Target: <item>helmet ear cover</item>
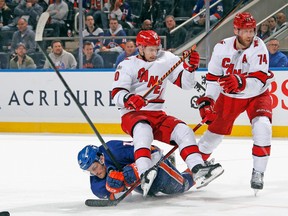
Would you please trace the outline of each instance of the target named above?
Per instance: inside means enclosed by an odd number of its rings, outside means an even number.
[[[241,29],[245,29],[252,28],[256,29],[256,21],[252,15],[248,12],[242,12],[244,13],[240,13],[236,14],[236,15],[233,22],[234,28]]]
[[[95,161],[98,162],[102,164],[101,158],[100,158],[103,154],[99,149],[97,146],[91,145],[86,145],[78,154],[78,163],[81,169],[86,170],[92,165]]]
[[[161,40],[157,33],[155,31],[151,30],[143,30],[139,32],[136,37],[136,45],[139,46],[141,45],[145,47],[148,46],[160,46],[161,42]]]

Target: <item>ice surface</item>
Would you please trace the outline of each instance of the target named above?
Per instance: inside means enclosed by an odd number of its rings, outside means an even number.
[[[183,194],[175,196],[159,195],[160,197],[143,199],[141,195],[135,193],[115,207],[93,208],[84,205],[85,200],[94,197],[89,188],[89,175],[79,169],[77,162],[77,155],[79,150],[87,144],[100,145],[97,137],[93,135],[32,135],[10,134],[0,134],[0,211],[9,210],[12,216],[62,216],[73,215],[82,216],[87,215],[104,216],[128,216],[169,215],[178,216],[182,215],[197,216],[272,216],[288,216],[288,173],[287,169],[288,161],[288,139],[273,139],[271,154],[264,180],[264,190],[259,192],[256,198],[249,184],[252,170],[252,158],[251,153],[252,143],[251,139],[226,138],[213,155],[217,162],[220,162],[225,170],[224,174],[207,186],[199,190],[193,188]],[[180,171],[185,170],[185,165],[176,151],[176,164]],[[103,136],[105,141],[116,139],[131,140],[126,136]],[[167,152],[171,147],[162,143],[154,142]]]

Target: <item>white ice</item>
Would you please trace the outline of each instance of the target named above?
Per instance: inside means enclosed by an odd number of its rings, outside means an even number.
[[[155,198],[142,199],[141,195],[135,193],[115,207],[88,207],[83,204],[86,199],[94,197],[89,188],[89,175],[78,168],[77,157],[78,151],[87,144],[100,145],[96,135],[40,135],[0,134],[0,212],[6,210],[13,216],[61,216],[73,215],[82,216],[87,215],[104,216],[128,216],[169,215],[178,216],[182,215],[197,216],[272,216],[288,216],[288,143],[287,139],[273,139],[271,154],[264,180],[265,181],[264,190],[260,191],[256,197],[250,186],[250,182],[252,167],[252,158],[251,153],[252,143],[251,139],[226,138],[213,155],[217,162],[220,162],[225,170],[224,174],[204,188],[198,190],[193,188],[183,194],[175,196],[162,195]],[[105,141],[112,139],[130,140],[129,136],[103,136]],[[178,150],[176,156],[177,166],[181,171],[185,169],[185,165],[179,156]],[[171,147],[162,143],[154,142],[167,152]]]

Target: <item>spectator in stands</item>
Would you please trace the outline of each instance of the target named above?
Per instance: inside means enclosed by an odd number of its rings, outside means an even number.
[[[110,9],[111,4],[110,6],[109,0],[91,0],[90,3],[90,8],[88,11],[87,15],[92,15],[94,19],[96,24],[100,26],[104,29],[107,29],[108,27],[108,13]],[[101,8],[101,7],[103,3],[103,8]]]
[[[0,0],[0,51],[7,51],[7,46],[10,45],[11,38],[9,35],[10,33],[7,34],[3,33],[2,32],[2,31],[7,30],[11,29],[9,28],[11,27],[7,26],[13,22],[13,14],[12,10],[8,7],[5,0]]]
[[[46,0],[37,0],[37,2],[42,8],[44,13],[46,10],[47,10],[49,1],[46,2]]]
[[[166,49],[172,52],[174,52],[177,47],[178,47],[185,42],[186,37],[187,33],[186,29],[182,27],[180,28],[176,31],[171,34],[170,32],[176,27],[176,24],[174,16],[170,15],[167,15],[165,19],[166,28],[163,33],[159,34],[166,36],[167,42],[167,44]]]
[[[33,30],[29,29],[28,28],[28,24],[27,20],[23,18],[19,18],[17,24],[18,30],[13,33],[11,47],[10,53],[13,54],[19,43],[23,43],[25,46],[27,50],[27,54],[34,53],[36,50],[35,34]]]
[[[104,32],[102,28],[95,26],[95,22],[93,16],[91,15],[87,15],[85,21],[86,26],[82,33],[85,41],[89,41],[92,42],[92,43],[94,50],[100,48],[101,41],[98,39],[85,39],[85,37],[96,37],[103,36],[104,34]]]
[[[152,28],[152,24],[151,20],[147,19],[143,21],[140,27],[140,29],[136,28],[138,29],[134,29],[134,33],[135,37],[141,30],[153,30]]]
[[[257,32],[257,36],[263,40],[264,40],[270,36],[269,25],[268,19],[267,21],[265,21],[259,25]]]
[[[152,24],[151,20],[147,19],[145,20],[144,20],[141,26],[141,30],[152,30]]]
[[[267,42],[267,46],[269,53],[269,67],[288,67],[288,61],[287,56],[283,53],[279,51],[279,42],[277,38],[272,38]]]
[[[11,23],[13,20],[13,13],[9,7],[7,5],[5,0],[0,0],[0,30],[4,27]]]
[[[125,46],[126,40],[126,38],[119,39],[115,39],[114,38],[110,39],[104,39],[103,42],[103,46],[98,50],[96,50],[96,52],[100,51],[105,52],[110,51],[114,51],[120,53],[122,52]],[[117,19],[116,18],[112,18],[109,20],[109,24],[110,28],[108,30],[104,31],[104,36],[126,36],[126,34],[121,25],[122,24],[119,24]]]
[[[54,37],[65,36],[67,36],[67,29],[65,25],[65,21],[67,17],[69,9],[68,10],[68,6],[66,2],[62,0],[54,0],[54,3],[50,4],[47,9],[47,13],[48,11],[50,15],[49,23],[46,26],[54,29]]]
[[[37,23],[40,16],[43,12],[43,8],[36,2],[39,0],[23,0],[16,6],[14,10],[14,15],[16,16],[16,20],[18,18],[23,17],[28,21],[28,25],[31,26],[31,27],[34,31],[36,28]]]
[[[275,33],[278,29],[277,22],[276,23],[276,18],[277,17],[273,16],[269,18],[268,17],[269,29],[271,35]]]
[[[123,2],[123,0],[112,0],[111,3],[111,10],[109,14],[109,19],[114,18],[118,19],[119,24],[121,24],[123,28],[134,28],[133,24],[132,23],[132,17],[130,5],[126,2]]]
[[[152,24],[152,28],[154,29],[157,27],[162,27],[162,22],[163,20],[161,16],[161,12],[162,10],[159,1],[155,0],[147,0],[143,5],[139,20],[140,20],[140,23],[142,23],[147,19],[151,20]]]
[[[128,41],[127,41],[125,45],[124,52],[121,53],[117,58],[115,63],[115,67],[116,69],[120,62],[122,62],[125,58],[136,55],[138,54],[138,49],[137,49],[135,44],[134,41],[130,40]]]
[[[55,64],[56,68],[61,69],[76,69],[77,65],[77,62],[74,56],[70,53],[63,49],[62,42],[59,40],[55,40],[51,42],[52,51],[53,52],[49,53],[49,56],[54,64]],[[45,64],[43,68],[45,69],[49,68],[53,68],[52,67],[47,59],[46,58]]]
[[[15,51],[16,55],[10,60],[10,69],[35,69],[36,67],[36,66],[33,59],[25,53],[27,52],[25,44],[21,43],[19,43]]]
[[[104,63],[103,59],[99,54],[95,53],[94,54],[93,48],[94,46],[92,45],[94,44],[89,41],[85,41],[83,45],[83,54],[84,52],[83,59],[83,68],[104,68]]]
[[[219,21],[223,15],[223,3],[221,2],[220,1],[217,5],[211,8],[210,9],[210,24],[212,25]],[[192,16],[194,16],[204,9],[206,8],[204,0],[198,0],[192,11]],[[206,18],[205,17],[205,11],[204,13],[194,19],[194,24],[201,27],[204,27],[205,25]],[[217,0],[210,0],[210,5],[214,4]]]
[[[279,27],[279,29],[284,28],[282,27],[287,27],[288,25],[287,18],[286,20],[286,15],[284,13],[280,12],[276,14],[276,17],[277,23]]]

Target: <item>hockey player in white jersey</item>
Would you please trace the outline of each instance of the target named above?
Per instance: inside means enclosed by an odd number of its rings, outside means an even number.
[[[224,172],[220,164],[213,164],[205,165],[198,148],[193,131],[182,121],[172,116],[168,116],[163,110],[164,96],[168,79],[172,83],[183,89],[192,89],[196,83],[193,72],[198,68],[199,62],[199,54],[194,52],[182,63],[159,85],[145,98],[141,97],[147,92],[175,63],[179,61],[179,57],[169,52],[160,50],[161,41],[157,33],[151,30],[147,30],[139,32],[136,38],[136,44],[139,50],[139,55],[127,58],[117,66],[114,78],[112,96],[121,114],[122,126],[122,130],[133,137],[135,159],[141,181],[141,186],[143,190],[143,196],[146,196],[157,173],[157,168],[152,166],[150,149],[153,139],[155,139],[170,144],[176,142],[179,146],[180,155],[192,171],[194,180],[201,186],[205,186],[214,179]]]
[[[247,12],[243,12],[236,15],[234,19],[234,32],[235,36],[225,39],[215,45],[211,59],[208,65],[208,73],[206,76],[207,86],[205,96],[201,98],[197,101],[202,118],[208,118],[208,129],[200,139],[198,147],[205,161],[222,140],[223,136],[230,134],[235,120],[245,110],[252,125],[253,142],[254,142],[252,150],[253,160],[253,171],[252,169],[251,187],[256,193],[259,189],[263,189],[263,178],[270,153],[271,139],[272,135],[271,128],[272,110],[271,99],[268,88],[273,78],[273,74],[268,70],[269,56],[265,45],[263,41],[255,35],[256,27],[256,22],[252,15]]]

